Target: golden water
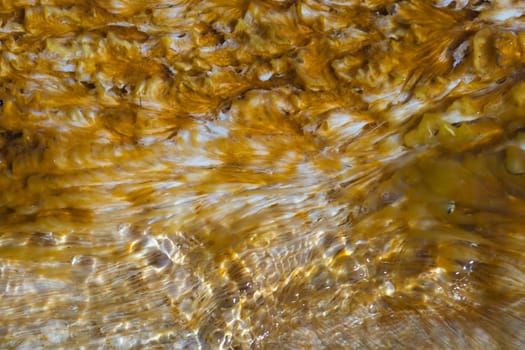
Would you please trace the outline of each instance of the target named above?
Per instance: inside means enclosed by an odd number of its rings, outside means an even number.
[[[0,276],[0,349],[517,349],[525,347],[525,9],[520,1],[326,0],[280,1],[214,0],[91,0],[0,0],[0,8]]]

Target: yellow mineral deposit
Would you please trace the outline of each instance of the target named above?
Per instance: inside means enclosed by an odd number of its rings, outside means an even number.
[[[525,12],[525,3],[511,0],[152,0],[0,0],[0,339],[1,349],[525,349]]]

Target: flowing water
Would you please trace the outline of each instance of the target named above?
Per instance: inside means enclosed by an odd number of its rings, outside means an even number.
[[[0,349],[525,349],[525,3],[518,1],[264,0],[91,0],[0,0]]]

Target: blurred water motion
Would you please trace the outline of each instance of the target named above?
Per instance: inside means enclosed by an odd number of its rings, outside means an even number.
[[[0,348],[10,349],[525,349],[525,97],[525,7],[521,1],[502,1],[361,1],[131,0],[49,1],[0,1]]]

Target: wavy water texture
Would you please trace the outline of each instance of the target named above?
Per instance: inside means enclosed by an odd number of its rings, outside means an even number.
[[[324,0],[279,1],[217,0],[91,0],[0,0],[0,346],[7,349],[525,349],[525,5],[522,1]]]

